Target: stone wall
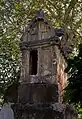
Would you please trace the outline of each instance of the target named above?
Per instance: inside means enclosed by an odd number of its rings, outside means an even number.
[[[64,57],[60,51],[60,50],[56,45],[56,49],[57,53],[56,51],[57,57],[57,75],[58,87],[59,91],[58,89],[59,95],[59,101],[62,102],[63,100],[63,96],[64,90],[67,85],[67,73],[65,73],[65,69],[67,65],[66,61]]]
[[[32,79],[32,78],[36,79],[37,82],[37,77],[39,81],[41,76],[42,81],[44,77],[45,82],[47,80],[51,83],[56,83],[57,79],[57,69],[56,56],[55,51],[56,53],[55,48],[55,46],[52,46],[51,44],[51,46],[47,44],[46,46],[44,45],[43,45],[39,47],[35,47],[31,49],[31,48],[28,50],[24,50],[22,54],[22,62],[21,73],[21,77],[20,81],[25,81],[29,82],[30,81],[31,83]],[[31,51],[33,50],[37,50],[38,54],[36,55],[38,55],[37,68],[37,74],[35,75],[30,75],[29,72],[30,64],[31,66],[29,59],[30,61],[30,51]],[[49,75],[49,79],[47,79],[48,77]]]
[[[44,103],[42,104],[51,103],[58,102],[58,89],[57,85],[53,84],[54,85],[50,84],[47,84],[43,83],[39,84],[35,83],[37,84],[23,84],[19,86],[19,97],[18,102],[22,104],[27,104],[27,103],[31,104],[35,104]]]

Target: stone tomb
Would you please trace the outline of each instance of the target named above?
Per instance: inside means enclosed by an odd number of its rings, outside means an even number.
[[[20,78],[19,80],[20,84],[18,88],[18,95],[15,112],[15,117],[17,117],[17,119],[73,119],[77,119],[77,115],[76,111],[69,106],[64,104],[62,104],[63,98],[63,89],[66,87],[67,83],[67,75],[64,71],[67,65],[66,60],[69,49],[67,46],[67,42],[69,44],[65,36],[66,36],[64,30],[62,29],[57,29],[52,26],[47,19],[43,11],[41,10],[37,12],[37,13],[33,19],[24,30],[24,32],[22,36],[20,41],[21,59],[21,69]]]

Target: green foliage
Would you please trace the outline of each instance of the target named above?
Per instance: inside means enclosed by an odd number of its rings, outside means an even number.
[[[76,105],[76,109],[78,112],[78,119],[82,119],[82,107],[78,104]]]
[[[0,34],[0,97],[2,98],[4,97],[2,97],[5,92],[5,91],[7,88],[9,86],[15,81],[17,80],[17,73],[19,69],[19,50],[17,41],[15,41],[13,35],[11,36],[6,36],[6,32],[5,34],[2,28]]]
[[[72,59],[69,59],[68,62],[68,67],[66,68],[66,72],[68,72],[69,76],[68,81],[68,85],[65,90],[65,96],[66,100],[70,103],[78,104],[78,102],[81,106],[82,104],[82,44],[80,44],[79,47],[79,54]]]
[[[42,0],[0,0],[0,90],[1,94],[3,94],[6,88],[16,79],[16,75],[18,70],[18,68],[20,65],[20,61],[19,59],[20,55],[19,44],[20,38],[23,32],[23,30],[24,28],[33,17],[35,14],[37,10],[42,9],[47,15],[48,19],[52,22],[53,26],[57,27],[61,27],[63,28],[68,32],[74,33],[76,36],[76,41],[80,35],[81,32],[82,22],[81,23],[82,18],[81,9],[82,11],[81,4],[81,0]]]

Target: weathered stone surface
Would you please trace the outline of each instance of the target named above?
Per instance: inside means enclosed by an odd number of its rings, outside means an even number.
[[[61,103],[53,103],[55,104],[51,104],[53,108],[54,111],[56,111],[64,113],[66,108],[66,105],[65,105]]]
[[[42,84],[38,83],[40,84],[24,84],[20,85],[19,90],[19,102],[23,104],[30,103],[51,103],[58,102],[58,89],[57,85],[52,84],[40,83]]]

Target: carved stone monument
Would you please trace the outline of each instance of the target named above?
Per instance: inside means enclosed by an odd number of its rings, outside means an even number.
[[[77,115],[76,111],[69,106],[67,105],[62,104],[63,96],[63,90],[67,84],[67,75],[64,71],[65,68],[67,64],[66,65],[66,60],[69,49],[67,46],[68,41],[66,40],[65,33],[63,29],[57,29],[52,26],[47,19],[43,11],[41,10],[40,10],[33,19],[28,25],[25,29],[23,34],[21,38],[20,46],[21,54],[21,68],[20,81],[19,79],[20,84],[18,88],[18,96],[15,113],[15,117],[17,117],[17,119],[73,119],[73,118],[75,114],[75,119],[77,119]]]
[[[42,10],[40,10],[29,24],[25,29],[21,39],[20,46],[20,48],[22,55],[21,59],[22,63],[21,67],[20,84],[18,91],[18,103],[20,104],[20,108],[18,108],[20,114],[20,118],[27,119],[71,119],[70,115],[74,116],[72,115],[76,112],[69,107],[69,110],[66,105],[62,104],[63,94],[63,90],[67,84],[67,75],[64,71],[65,68],[67,64],[66,63],[66,58],[69,51],[69,49],[67,46],[67,42],[65,38],[65,34],[63,29],[56,29],[51,25],[50,24]]]

